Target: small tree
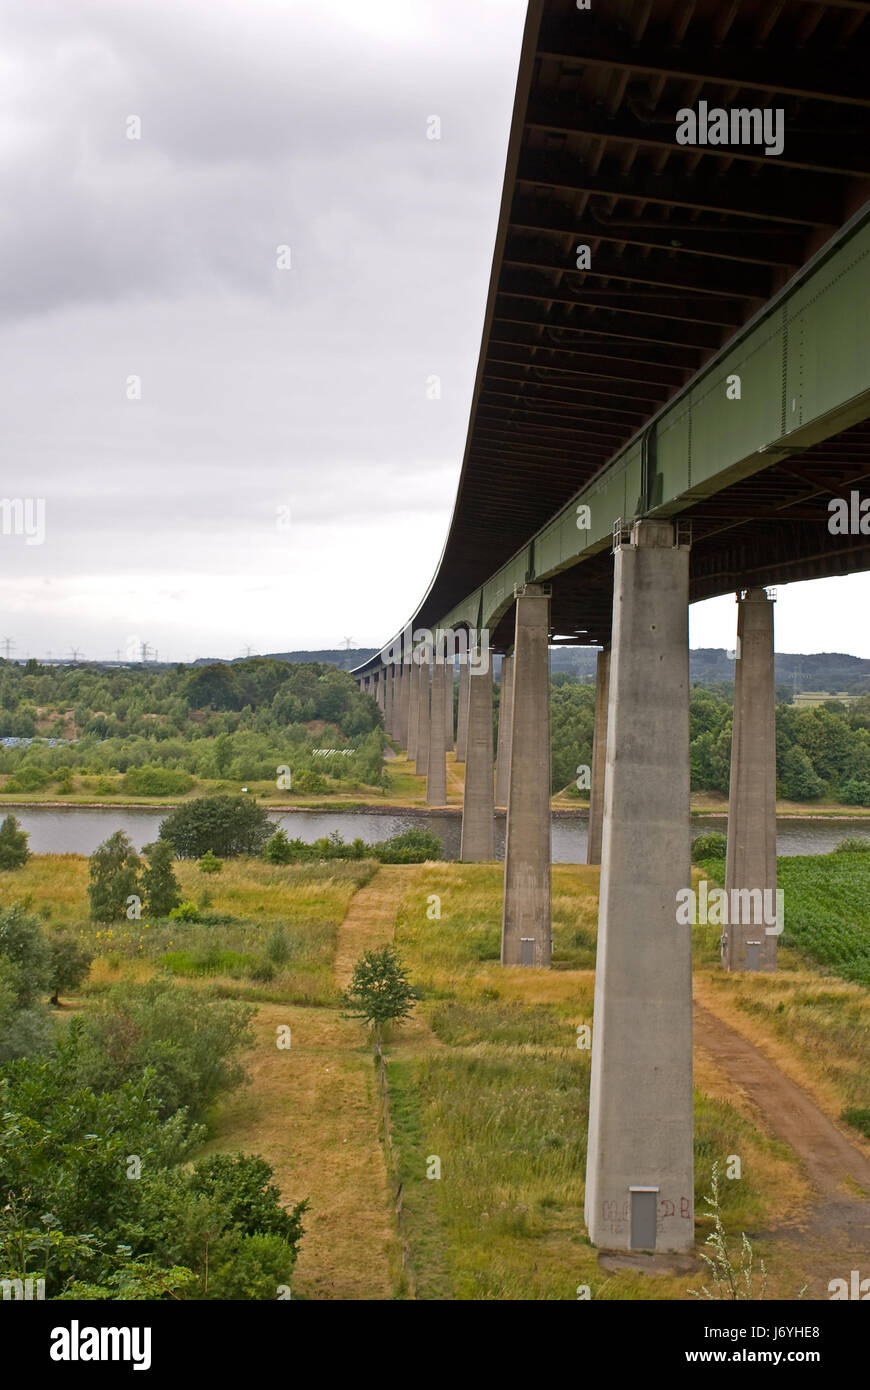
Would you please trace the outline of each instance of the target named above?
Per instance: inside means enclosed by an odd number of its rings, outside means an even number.
[[[89,860],[89,895],[92,919],[101,922],[113,921],[125,916],[128,897],[137,892],[139,871],[141,862],[132,843],[124,832],[118,830],[99,846]]]
[[[67,991],[76,989],[88,974],[92,958],[91,953],[70,938],[58,938],[50,942],[51,952],[48,971],[48,980],[51,991],[51,1002],[55,1007],[60,1005],[59,995],[61,990]]]
[[[198,860],[198,867],[201,872],[212,874],[220,873],[223,868],[223,860],[219,858],[210,849]]]
[[[357,1017],[373,1027],[376,1044],[380,1044],[384,1025],[407,1017],[420,996],[419,991],[409,983],[403,967],[393,947],[387,946],[382,949],[366,952],[355,964],[350,985],[343,995],[348,1017]]]
[[[180,886],[173,870],[174,848],[169,840],[159,840],[144,847],[143,852],[148,858],[148,863],[142,876],[142,887],[147,911],[157,917],[166,917],[181,901]]]
[[[279,828],[267,841],[263,850],[263,858],[268,862],[276,864],[284,864],[292,862],[295,856],[293,850],[285,832]]]
[[[272,832],[273,826],[266,810],[249,795],[232,796],[217,795],[192,800],[176,807],[160,825],[159,838],[169,840],[174,844],[176,853],[183,858],[199,858],[210,851],[214,854],[229,857],[240,855],[258,855]]]
[[[8,814],[0,826],[0,870],[11,870],[21,867],[30,858],[30,852],[28,846],[28,834],[20,828],[20,824],[14,815]]]

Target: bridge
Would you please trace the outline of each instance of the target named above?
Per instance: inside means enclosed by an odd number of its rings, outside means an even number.
[[[569,643],[599,647],[588,856],[601,867],[586,1216],[592,1242],[610,1248],[678,1251],[692,1248],[691,927],[674,909],[689,884],[688,604],[735,592],[735,679],[726,899],[746,910],[721,925],[724,969],[774,971],[780,922],[754,910],[776,886],[773,585],[870,569],[870,522],[860,496],[870,470],[870,24],[866,0],[611,0],[530,0],[524,32],[490,283],[463,462],[450,527],[434,577],[404,628],[353,674],[381,702],[386,724],[427,779],[428,804],[446,803],[446,752],[453,743],[453,679],[460,681],[455,756],[466,764],[461,858],[492,859],[494,806],[507,807],[502,956],[504,965],[549,966],[551,951],[549,805],[548,646]],[[493,778],[491,653],[503,654],[497,768]]]

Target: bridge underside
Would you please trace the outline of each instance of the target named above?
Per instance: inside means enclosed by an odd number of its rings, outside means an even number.
[[[436,576],[412,621],[432,628],[493,574],[623,450],[870,199],[870,10],[855,0],[613,0],[581,12],[574,0],[531,0],[524,39],[483,338],[464,459],[450,531]],[[866,433],[857,428],[777,464],[683,514],[693,520],[692,599],[705,598],[759,577],[766,556],[769,583],[867,568],[866,547],[820,549],[816,524],[833,492],[870,471]],[[553,579],[553,631],[591,641],[607,640],[610,557],[584,557],[576,575]],[[783,112],[783,147],[769,156],[764,143],[682,144],[676,140],[677,111],[746,111],[746,131],[758,135],[749,113],[766,109]]]
[[[791,455],[680,512],[680,518],[691,521],[690,599],[694,602],[752,586],[780,584],[870,570],[870,535],[842,536],[828,532],[828,503],[832,496],[848,496],[851,489],[865,491],[870,477],[870,422],[862,422],[802,452]],[[613,599],[613,555],[608,548],[552,578],[551,635],[580,644],[601,645],[610,641]],[[491,635],[495,650],[508,650],[513,641],[513,612],[510,608]]]

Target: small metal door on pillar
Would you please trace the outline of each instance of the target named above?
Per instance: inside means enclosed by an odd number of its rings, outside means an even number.
[[[657,1207],[659,1188],[647,1186],[634,1186],[629,1188],[631,1204],[630,1238],[632,1250],[651,1251],[655,1249],[657,1229]]]

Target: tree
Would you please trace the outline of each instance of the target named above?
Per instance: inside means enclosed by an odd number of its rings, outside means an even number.
[[[786,798],[800,801],[811,800],[821,795],[825,785],[815,772],[811,761],[806,752],[799,745],[795,745],[785,753],[781,761],[780,772],[781,791]]]
[[[56,938],[50,942],[50,956],[48,970],[48,984],[51,991],[51,1004],[58,1007],[60,1003],[59,995],[61,990],[67,991],[76,989],[88,974],[93,957],[88,951],[70,938]]]
[[[125,917],[128,897],[137,893],[139,871],[141,862],[132,843],[124,832],[118,830],[97,848],[89,860],[89,895],[92,919],[101,922],[109,922]]]
[[[193,708],[209,708],[221,710],[231,710],[239,708],[239,696],[238,681],[233,668],[221,663],[212,663],[198,670],[189,678],[184,694],[189,706]]]
[[[208,852],[229,857],[245,854],[259,855],[272,829],[272,823],[265,809],[249,796],[219,795],[199,798],[178,806],[160,825],[159,838],[171,840],[181,858],[200,858]]]
[[[13,904],[0,912],[0,958],[5,957],[14,966],[14,973],[6,977],[9,983],[13,982],[18,1006],[25,1009],[46,993],[49,986],[50,948],[38,919],[28,913],[21,902]]]
[[[379,1045],[384,1025],[393,1021],[400,1021],[408,1016],[421,993],[409,983],[403,967],[393,947],[387,946],[382,949],[366,952],[355,964],[350,985],[343,995],[348,1017],[357,1017],[373,1027],[376,1041]]]
[[[20,828],[20,824],[14,815],[8,814],[0,826],[0,870],[11,870],[22,866],[30,858],[30,852],[28,846],[28,834]]]
[[[142,876],[142,886],[146,911],[157,917],[166,917],[181,901],[180,886],[172,868],[175,855],[174,847],[171,841],[167,839],[159,840],[144,847],[143,852],[149,860]]]
[[[275,864],[284,864],[292,862],[295,857],[292,847],[284,831],[279,828],[268,840],[264,847],[262,857],[268,862]]]

